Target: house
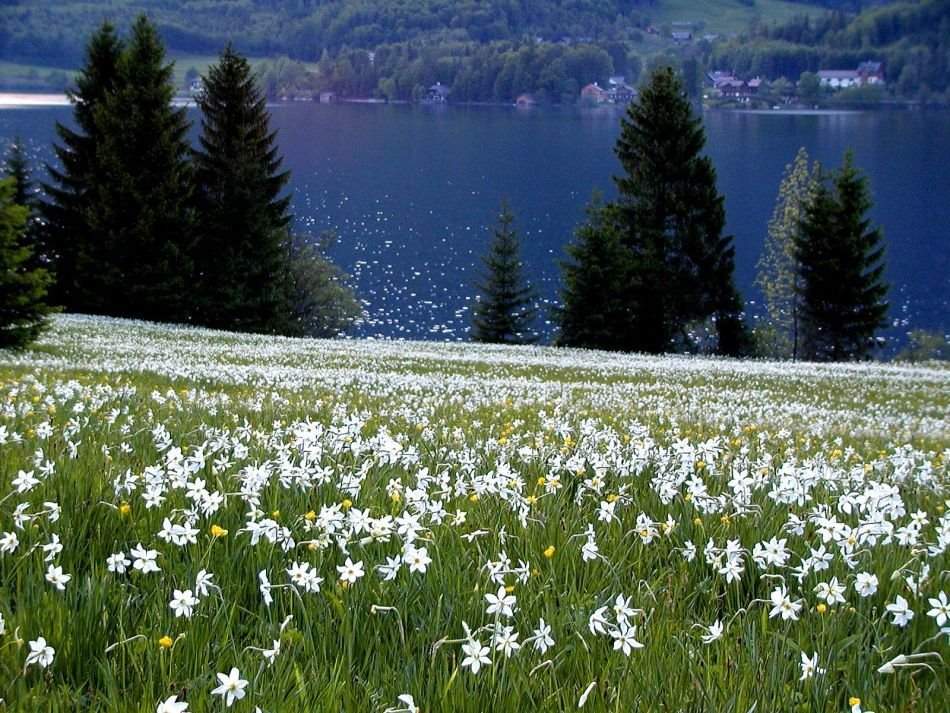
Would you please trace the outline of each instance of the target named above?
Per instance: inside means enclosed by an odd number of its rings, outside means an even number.
[[[747,84],[748,93],[753,95],[758,93],[763,84],[763,80],[761,78],[757,77],[748,81]]]
[[[449,87],[438,82],[436,84],[429,87],[421,99],[422,103],[431,104],[443,104],[447,102],[447,97],[450,91]]]
[[[858,65],[857,70],[861,84],[884,84],[885,82],[883,66],[882,62],[866,61]]]
[[[327,104],[332,103],[336,103],[338,100],[338,95],[334,92],[328,91],[320,92],[318,99],[320,103]]]
[[[749,93],[749,88],[747,83],[740,79],[733,78],[721,81],[715,86],[723,96],[742,96]]]
[[[515,102],[515,106],[520,107],[524,107],[537,106],[539,103],[538,99],[532,93],[522,93],[517,96]]]
[[[599,104],[608,102],[609,98],[607,92],[596,83],[585,85],[581,90],[581,100],[587,103],[595,103]]]
[[[613,84],[608,88],[607,92],[608,101],[615,104],[627,104],[637,97],[637,93],[636,89],[622,82],[617,84]]]
[[[676,42],[681,43],[688,42],[692,40],[692,33],[689,31],[673,31],[671,34],[672,39]]]
[[[821,70],[816,73],[819,81],[822,86],[837,89],[855,86],[860,83],[860,76],[858,72],[854,70]]]

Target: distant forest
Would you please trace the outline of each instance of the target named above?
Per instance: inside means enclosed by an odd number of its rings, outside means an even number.
[[[33,65],[63,68],[81,64],[85,40],[105,17],[123,27],[142,9],[155,21],[167,46],[176,54],[214,55],[232,38],[246,55],[271,58],[259,71],[270,96],[304,95],[328,91],[343,97],[374,97],[392,100],[416,100],[436,81],[450,88],[451,102],[512,101],[519,93],[532,92],[543,102],[575,101],[582,86],[618,74],[635,84],[643,68],[669,63],[683,70],[688,90],[697,97],[706,71],[725,69],[749,78],[798,80],[802,73],[831,68],[851,69],[864,60],[884,61],[888,85],[879,98],[947,100],[950,0],[883,2],[879,0],[788,0],[801,5],[801,15],[781,24],[769,21],[765,11],[776,6],[775,0],[696,0],[689,8],[698,17],[743,8],[762,8],[762,14],[752,12],[753,24],[737,26],[734,33],[710,35],[699,21],[654,26],[654,19],[667,0],[230,0],[115,0],[109,4],[69,0],[3,0],[0,4],[0,59]],[[689,39],[674,42],[671,30],[684,30]],[[52,86],[65,80],[61,74],[49,76]]]

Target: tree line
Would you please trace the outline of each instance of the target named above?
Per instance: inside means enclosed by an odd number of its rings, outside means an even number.
[[[111,23],[103,24],[88,43],[85,63],[69,93],[76,129],[57,122],[58,143],[52,148],[59,164],[47,167],[50,180],[42,185],[42,200],[30,194],[29,179],[17,149],[8,166],[10,185],[3,194],[5,259],[15,266],[5,277],[32,286],[28,297],[10,295],[10,305],[23,298],[37,311],[15,310],[1,320],[6,346],[21,343],[36,335],[51,304],[68,311],[193,324],[232,330],[303,336],[333,334],[347,327],[361,311],[341,272],[324,257],[328,237],[315,244],[293,233],[286,186],[290,174],[282,169],[264,100],[247,61],[229,45],[205,77],[205,90],[198,102],[202,117],[198,147],[189,146],[186,109],[172,105],[171,67],[154,24],[143,15],[133,23],[129,39],[120,39]]]
[[[711,160],[702,154],[705,140],[701,119],[695,115],[680,77],[670,67],[653,71],[649,82],[624,115],[615,149],[623,173],[613,177],[619,197],[606,203],[596,195],[587,208],[587,220],[578,228],[562,265],[562,303],[555,316],[558,326],[558,345],[654,353],[684,352],[833,361],[863,359],[875,353],[878,331],[886,325],[888,285],[883,281],[884,247],[882,230],[870,227],[866,214],[871,207],[868,182],[846,153],[842,167],[830,172],[808,165],[807,154],[800,154],[782,182],[759,276],[769,311],[763,323],[754,331],[745,319],[743,303],[734,282],[734,249],[731,236],[723,235],[726,214]],[[524,281],[512,216],[506,205],[499,218],[478,286],[480,295],[473,321],[473,338],[479,341],[527,343],[534,339],[531,327],[535,314],[531,286]]]

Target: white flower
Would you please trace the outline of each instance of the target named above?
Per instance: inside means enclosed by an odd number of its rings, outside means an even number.
[[[905,627],[910,620],[914,617],[914,612],[910,609],[907,601],[899,594],[894,603],[886,604],[886,610],[894,615],[893,624],[899,627]]]
[[[280,641],[275,639],[270,649],[262,649],[261,652],[269,667],[275,661],[280,652]]]
[[[43,561],[50,562],[63,550],[63,546],[60,542],[60,539],[58,535],[54,533],[49,543],[42,546],[43,551],[47,553]]]
[[[842,603],[846,601],[843,595],[845,588],[838,582],[837,577],[833,577],[830,583],[820,582],[813,590],[818,596],[819,600],[824,600],[830,607],[837,603]]]
[[[879,584],[877,576],[873,574],[865,572],[861,572],[856,575],[856,579],[854,584],[854,588],[859,595],[864,598],[869,597],[876,593]]]
[[[428,555],[426,546],[418,549],[409,546],[403,557],[403,561],[409,565],[410,572],[426,573],[428,565],[433,561]]]
[[[220,588],[212,581],[214,574],[206,571],[205,569],[201,569],[196,576],[195,594],[203,597],[208,596],[211,590],[216,590],[220,592]]]
[[[45,638],[41,636],[35,640],[28,642],[31,650],[27,657],[25,663],[25,668],[33,664],[37,664],[42,668],[48,667],[53,661],[55,654],[55,649],[47,644]]]
[[[555,642],[551,636],[552,629],[541,617],[538,627],[534,630],[532,638],[534,639],[533,643],[534,647],[541,655],[545,654],[547,650],[553,646]]]
[[[801,651],[801,664],[802,674],[799,680],[802,681],[810,678],[816,674],[825,674],[825,669],[818,667],[818,655],[815,651],[810,659],[804,651]]]
[[[462,668],[468,666],[473,674],[477,674],[480,669],[484,666],[490,665],[492,662],[488,656],[489,648],[481,644],[478,640],[472,639],[462,645],[462,650],[466,655],[461,664]]]
[[[66,585],[71,579],[71,575],[63,572],[62,567],[51,565],[50,564],[47,571],[45,576],[46,580],[52,583],[59,591],[64,591]]]
[[[510,658],[515,652],[521,648],[521,644],[517,640],[519,636],[518,632],[513,631],[513,627],[509,626],[499,627],[494,634],[493,641],[496,651],[500,651],[504,653],[506,658]]]
[[[484,596],[489,605],[486,610],[487,615],[493,615],[497,614],[506,617],[513,617],[516,603],[516,596],[507,594],[505,587],[499,587],[497,595],[488,593]]]
[[[937,626],[942,627],[950,617],[950,603],[945,592],[941,591],[937,598],[929,598],[929,603],[933,609],[928,611],[927,615],[935,618]]]
[[[772,592],[770,596],[773,607],[769,613],[769,619],[781,614],[783,620],[798,620],[798,613],[802,607],[801,599],[792,603],[787,593],[785,586],[781,585]]]
[[[634,648],[642,648],[645,646],[634,638],[636,633],[636,626],[629,626],[625,621],[621,621],[617,629],[611,630],[610,634],[614,641],[614,650],[622,650],[625,655],[629,656]]]
[[[18,546],[19,542],[17,534],[14,532],[4,532],[0,538],[0,553],[11,553],[15,551]]]
[[[178,701],[177,695],[173,695],[157,705],[156,713],[188,713],[188,702]]]
[[[273,601],[273,598],[270,592],[272,586],[268,578],[266,571],[262,569],[258,575],[260,583],[259,588],[265,604],[268,608]]]
[[[211,694],[222,696],[225,700],[227,707],[231,707],[235,700],[241,700],[245,695],[245,687],[249,684],[247,680],[241,679],[239,669],[233,666],[229,674],[217,673],[217,677],[221,685],[212,690]]]
[[[195,597],[190,589],[184,591],[175,589],[169,607],[174,611],[176,618],[183,616],[187,618],[191,618],[194,607],[198,602],[197,598]]]
[[[40,482],[37,478],[34,477],[34,471],[26,472],[20,469],[17,475],[12,481],[12,484],[16,489],[18,493],[28,492]]]
[[[0,616],[0,635],[3,635],[5,632],[5,621],[1,613]]]
[[[159,554],[157,550],[146,550],[140,542],[136,547],[131,548],[130,552],[131,556],[135,558],[133,565],[134,569],[139,570],[144,573],[161,571],[156,561]]]
[[[701,637],[702,642],[707,645],[721,638],[724,632],[724,626],[721,621],[717,619],[718,620],[708,627],[707,633]]]
[[[380,576],[385,581],[391,581],[395,579],[402,564],[402,560],[397,557],[392,557],[386,556],[386,565],[377,565],[376,569]]]
[[[340,580],[349,584],[354,584],[360,578],[364,576],[363,565],[362,560],[354,564],[348,556],[344,564],[336,567],[340,575]]]
[[[122,551],[111,555],[106,559],[108,571],[118,574],[123,574],[131,564],[131,559],[130,561]]]

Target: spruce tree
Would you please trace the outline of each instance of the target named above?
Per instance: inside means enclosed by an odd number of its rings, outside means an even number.
[[[525,344],[535,342],[537,337],[532,331],[531,326],[537,314],[534,304],[535,294],[534,288],[525,281],[520,256],[521,249],[519,237],[513,227],[514,217],[505,200],[497,220],[497,225],[492,228],[492,239],[487,255],[483,258],[484,270],[477,286],[482,296],[475,307],[472,319],[472,338],[476,342]]]
[[[76,77],[75,88],[66,91],[73,108],[74,129],[57,121],[55,128],[59,141],[52,146],[59,165],[46,167],[52,181],[42,185],[46,198],[40,208],[43,221],[38,252],[52,265],[56,275],[56,282],[50,294],[51,301],[71,311],[83,311],[86,307],[77,292],[77,254],[80,246],[88,246],[99,237],[89,226],[89,217],[97,210],[92,201],[100,175],[98,156],[103,135],[97,117],[106,101],[115,94],[119,81],[119,60],[123,47],[111,23],[103,23],[92,37],[86,49],[85,63]]]
[[[203,115],[199,149],[195,155],[199,244],[197,254],[201,306],[195,318],[204,325],[241,331],[284,332],[291,328],[286,321],[293,307],[293,295],[285,275],[289,255],[290,195],[281,195],[289,179],[289,172],[280,170],[282,162],[275,143],[276,133],[270,130],[265,98],[252,74],[249,63],[229,44],[204,80],[204,91],[197,101]]]
[[[734,250],[731,236],[722,236],[725,223],[724,200],[716,188],[716,172],[709,158],[701,154],[706,141],[700,118],[695,116],[679,78],[669,67],[656,70],[637,100],[628,106],[615,149],[625,175],[613,177],[619,194],[609,213],[626,255],[627,276],[621,297],[628,304],[624,320],[616,325],[620,333],[619,348],[656,353],[696,348],[693,333],[710,328],[716,332],[714,351],[725,354],[740,354],[746,349],[747,339],[740,298],[734,282]]]
[[[28,207],[14,203],[16,187],[14,178],[0,179],[0,348],[20,348],[34,340],[46,326],[50,310],[45,301],[51,279],[47,270],[36,266],[31,258],[33,251],[27,237]]]
[[[797,154],[793,163],[786,166],[773,212],[768,224],[764,251],[757,265],[756,283],[763,292],[766,314],[759,342],[762,352],[771,357],[797,359],[799,341],[798,334],[799,308],[797,290],[798,271],[797,266],[796,239],[802,220],[816,188],[820,167],[817,161],[810,166],[807,152],[803,146]]]
[[[31,251],[30,267],[46,267],[46,261],[41,253],[39,231],[41,224],[39,218],[39,199],[30,175],[29,163],[21,140],[17,136],[11,144],[7,157],[4,173],[14,181],[14,192],[12,198],[12,202],[27,209],[28,213],[24,239]]]
[[[143,14],[133,24],[128,44],[119,57],[116,87],[94,112],[94,122],[99,133],[95,179],[88,196],[87,222],[93,238],[79,245],[76,262],[77,290],[84,311],[162,321],[188,321],[193,311],[191,180],[186,109],[173,107],[172,65],[165,63],[165,50],[153,23]]]
[[[876,332],[886,325],[888,285],[883,281],[885,252],[881,228],[871,228],[866,213],[871,208],[868,181],[853,165],[853,154],[848,151],[841,167],[831,175],[831,186],[826,176],[818,186],[805,212],[796,240],[799,284],[798,295],[801,307],[802,357],[818,361],[840,361],[864,359],[874,350]]]
[[[623,347],[622,332],[617,326],[627,322],[626,304],[622,298],[625,273],[625,253],[599,195],[595,196],[586,209],[588,221],[575,231],[575,240],[566,248],[570,259],[561,263],[563,280],[562,303],[556,314],[559,329],[557,342],[564,346],[609,349],[619,349]]]

